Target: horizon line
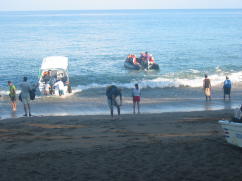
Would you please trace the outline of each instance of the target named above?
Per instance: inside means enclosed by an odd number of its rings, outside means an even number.
[[[130,10],[242,10],[242,6],[241,8],[165,8],[157,9],[159,8],[149,9],[151,8],[147,9],[141,9],[143,8],[139,9],[58,9],[60,10],[56,9],[40,10],[0,10],[0,12],[31,12],[36,11],[36,12],[53,11],[113,11]]]

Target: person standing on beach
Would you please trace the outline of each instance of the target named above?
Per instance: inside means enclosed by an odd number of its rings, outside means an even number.
[[[11,103],[12,111],[14,111],[15,113],[16,109],[16,88],[14,84],[10,81],[8,81],[9,91],[9,95]]]
[[[136,110],[135,112],[136,105],[137,103],[138,114],[140,114],[140,100],[141,94],[138,84],[135,84],[135,89],[134,87],[132,91],[133,103],[133,114],[135,114]]]
[[[120,116],[120,107],[122,104],[122,96],[121,89],[118,88],[114,85],[112,85],[108,87],[107,86],[106,93],[108,105],[110,109],[111,116],[113,117],[113,106],[117,107],[118,116]],[[119,101],[118,99],[119,96]]]
[[[226,76],[226,81],[225,79],[223,87],[224,91],[224,101],[226,97],[227,94],[230,100],[231,97],[230,96],[232,84],[231,79],[230,81],[228,76]]]
[[[203,86],[205,97],[206,97],[206,101],[209,99],[211,102],[211,84],[210,80],[206,74],[205,75],[205,79],[203,81]]]
[[[27,77],[25,77],[24,76],[23,81],[20,85],[21,93],[20,93],[23,105],[24,105],[24,109],[25,113],[24,116],[27,116],[27,113],[29,113],[29,116],[33,116],[31,114],[30,99],[30,94],[31,88],[28,82],[27,81]]]

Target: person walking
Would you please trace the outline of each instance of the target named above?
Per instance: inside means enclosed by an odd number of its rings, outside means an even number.
[[[138,114],[140,114],[140,100],[141,94],[138,84],[135,84],[135,89],[134,87],[132,91],[133,103],[133,114],[135,114],[136,113],[135,108],[136,108],[136,104],[137,104]]]
[[[122,96],[121,89],[118,88],[114,85],[112,85],[108,87],[107,86],[106,93],[108,105],[110,109],[110,113],[113,118],[113,108],[114,106],[117,107],[118,117],[120,117],[120,107],[122,104]],[[119,100],[118,98],[119,96]]]
[[[230,81],[228,76],[226,76],[226,81],[225,79],[223,87],[224,91],[224,101],[226,97],[227,94],[228,96],[229,99],[232,97],[230,96],[232,84],[231,79]]]
[[[9,93],[10,100],[12,109],[12,111],[14,111],[15,113],[17,105],[16,102],[16,88],[14,84],[10,81],[8,81]]]
[[[24,104],[24,109],[25,113],[24,116],[28,116],[28,114],[31,118],[32,115],[31,114],[30,99],[30,94],[31,88],[28,82],[27,81],[27,77],[25,77],[24,76],[23,81],[20,85],[21,92],[20,95],[22,100],[23,106]]]
[[[204,92],[206,99],[207,102],[208,98],[211,102],[211,82],[207,75],[205,73],[205,79],[203,81],[203,86]]]

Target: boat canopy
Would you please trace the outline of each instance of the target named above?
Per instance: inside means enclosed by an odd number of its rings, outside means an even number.
[[[68,58],[63,56],[49,56],[44,58],[41,66],[41,70],[45,70],[60,69],[67,70],[68,66]]]

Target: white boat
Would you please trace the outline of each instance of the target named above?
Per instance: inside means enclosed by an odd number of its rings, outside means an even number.
[[[46,94],[59,95],[60,90],[63,94],[71,93],[71,89],[69,80],[68,71],[68,58],[63,56],[50,56],[44,58],[39,72],[39,89],[41,93],[41,94],[46,95]],[[58,88],[57,87],[59,80],[63,86],[58,86]],[[59,88],[60,87],[61,87],[61,91]],[[50,90],[48,93],[48,89]]]
[[[220,120],[219,123],[222,127],[224,132],[225,138],[228,143],[236,146],[242,147],[242,123],[229,121],[227,120]]]

